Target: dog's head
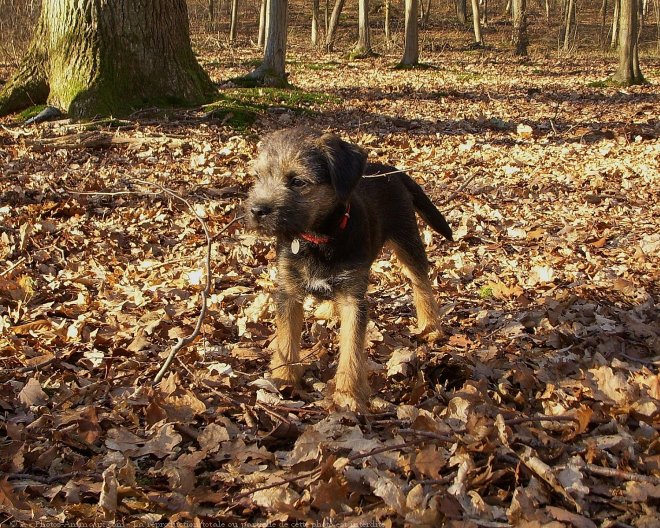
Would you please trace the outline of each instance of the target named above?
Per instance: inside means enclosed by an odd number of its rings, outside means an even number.
[[[364,172],[367,155],[365,151],[357,146],[344,141],[334,134],[324,134],[305,128],[294,128],[274,132],[265,137],[259,146],[257,156],[251,165],[257,181],[249,194],[246,205],[246,213],[249,225],[264,233],[272,235],[295,235],[307,231],[313,231],[338,205],[347,204],[351,194]]]

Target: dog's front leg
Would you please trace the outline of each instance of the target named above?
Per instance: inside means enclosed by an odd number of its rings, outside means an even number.
[[[272,376],[278,382],[288,385],[297,385],[301,378],[303,370],[299,357],[303,320],[303,306],[300,299],[285,292],[279,292],[276,297],[276,333],[275,348],[270,365]]]
[[[341,322],[340,335],[340,352],[335,384],[334,401],[339,407],[348,408],[354,411],[365,411],[367,407],[367,400],[369,396],[369,388],[366,364],[365,340],[367,321],[367,303],[364,296],[343,295],[337,299]]]

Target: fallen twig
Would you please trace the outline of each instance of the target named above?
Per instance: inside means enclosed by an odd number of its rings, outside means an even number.
[[[593,464],[587,463],[582,466],[580,466],[590,473],[601,476],[616,478],[623,480],[650,483],[656,485],[660,485],[660,477],[658,477],[625,471],[614,468],[603,467]]]
[[[201,307],[194,330],[191,334],[184,338],[179,338],[176,344],[172,349],[154,379],[154,383],[158,383],[161,381],[179,350],[187,346],[195,340],[201,331],[201,327],[206,315],[207,309],[207,299],[210,294],[212,277],[211,268],[211,259],[212,239],[206,222],[189,201],[171,190],[157,183],[139,179],[132,180],[140,184],[153,186],[172,197],[184,203],[195,216],[202,226],[206,238],[205,279],[205,286],[201,293],[202,302]]]
[[[0,277],[2,277],[8,274],[25,261],[26,259],[25,257],[21,257],[21,258],[7,269],[1,272],[0,273]]]
[[[317,468],[291,478],[282,480],[274,483],[258,487],[246,492],[240,494],[234,497],[234,500],[239,500],[257,492],[298,481],[307,478],[311,477],[320,472],[325,468],[321,466]],[[371,450],[366,453],[359,454],[348,457],[348,461],[351,462],[386,452],[404,448],[423,442],[423,439],[418,439],[403,443],[380,447]]]

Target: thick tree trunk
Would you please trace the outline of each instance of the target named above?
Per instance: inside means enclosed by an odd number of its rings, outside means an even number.
[[[139,2],[116,0],[112,2],[97,0],[43,0],[41,14],[32,43],[21,67],[0,93],[0,116],[36,104],[47,103],[67,111],[74,117],[86,117],[98,115],[126,115],[137,109],[155,105],[179,105],[200,104],[211,99],[216,92],[212,82],[196,61],[190,45],[186,0],[146,0]]]
[[[458,22],[463,25],[467,25],[467,0],[455,0],[456,11]]]
[[[639,26],[640,0],[620,0],[619,35],[618,43],[619,63],[617,71],[613,76],[613,80],[623,85],[644,84],[645,80],[641,72],[639,64],[638,46]]]
[[[311,42],[315,47],[318,43],[318,39],[320,11],[320,0],[312,0],[312,14],[311,37]]]
[[[326,34],[325,46],[327,51],[329,52],[333,51],[334,47],[334,43],[336,32],[338,26],[339,20],[345,1],[346,0],[336,0],[334,5],[330,19],[328,30]]]
[[[355,48],[354,53],[359,56],[367,56],[372,54],[370,39],[369,16],[369,0],[359,0],[358,41]]]
[[[285,65],[287,36],[288,0],[269,0],[268,4],[267,25],[267,34],[263,62],[257,69],[247,76],[267,86],[278,86],[282,87],[288,85],[285,70]]]
[[[238,0],[232,0],[231,9],[230,25],[229,42],[235,42],[237,34],[238,16]]]
[[[473,26],[475,39],[475,43],[479,46],[484,46],[484,42],[481,30],[479,9],[479,5],[478,0],[471,0],[471,4],[473,20]]]
[[[405,0],[405,31],[404,54],[399,66],[412,66],[417,65],[419,61],[418,40],[418,0]]]
[[[267,12],[267,0],[261,0],[260,13],[259,21],[258,38],[257,44],[260,49],[264,49],[265,45],[266,26]]]
[[[514,47],[514,53],[518,56],[527,56],[528,41],[526,15],[526,0],[512,0],[513,30],[512,40]]]

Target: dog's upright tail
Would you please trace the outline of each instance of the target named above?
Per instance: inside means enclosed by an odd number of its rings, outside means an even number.
[[[431,201],[420,186],[406,174],[402,173],[401,179],[405,186],[412,196],[414,207],[423,220],[433,228],[437,232],[441,234],[450,241],[453,240],[452,232],[451,228],[442,214]]]

